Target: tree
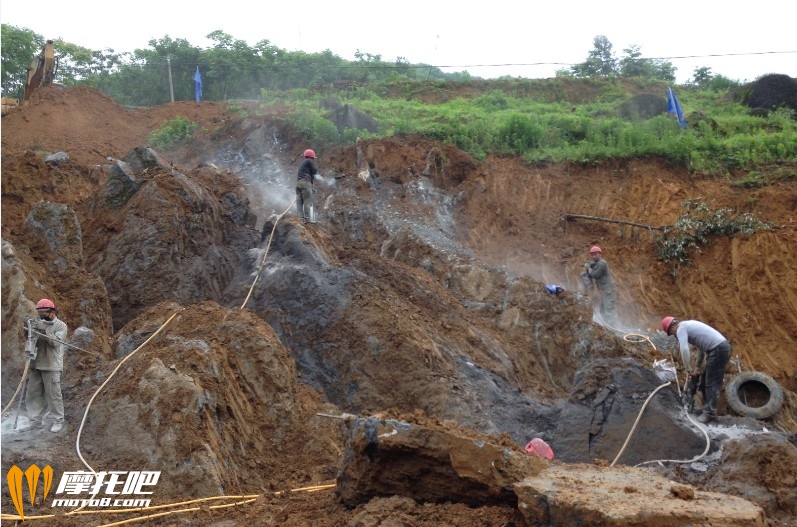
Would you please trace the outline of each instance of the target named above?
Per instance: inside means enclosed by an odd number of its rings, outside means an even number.
[[[174,100],[194,100],[194,77],[196,68],[199,63],[200,50],[192,45],[185,39],[172,39],[168,35],[158,40],[152,39],[147,43],[155,51],[145,50],[136,50],[135,55],[146,60],[145,67],[140,71],[150,79],[153,84],[143,91],[149,99],[138,103],[143,105],[161,104],[171,101],[171,89],[174,89]],[[207,86],[211,85],[203,75],[203,93],[212,91]],[[171,73],[171,88],[169,84],[169,77]]]
[[[30,64],[39,53],[45,42],[44,38],[31,30],[10,25],[2,24],[0,28],[0,41],[2,41],[2,51],[0,64],[2,95],[20,99],[24,98],[24,89],[27,78],[27,71]]]
[[[97,86],[112,73],[118,70],[124,59],[124,55],[117,54],[111,49],[96,51],[58,39],[54,43],[58,66],[56,79],[64,85],[71,86],[80,83],[85,83]]]
[[[608,38],[602,35],[598,35],[593,39],[594,48],[588,53],[588,57],[585,62],[572,66],[571,70],[576,77],[609,77],[616,76],[618,72],[617,60],[614,55],[612,45]]]
[[[355,64],[357,67],[355,71],[357,76],[356,81],[366,83],[370,81],[376,81],[379,77],[379,68],[383,65],[382,60],[382,56],[379,54],[373,54],[360,51],[358,48],[354,54],[356,60]]]
[[[641,47],[637,45],[632,45],[628,48],[623,50],[625,55],[619,62],[621,76],[628,77],[639,77],[646,78],[651,76],[651,65],[649,60],[641,58]]]
[[[677,69],[670,62],[656,59],[651,59],[654,64],[654,75],[652,78],[674,83],[676,79],[675,74]]]
[[[87,84],[102,90],[121,104],[132,106],[150,106],[170,102],[173,88],[175,100],[193,100],[194,74],[199,65],[203,81],[203,99],[208,100],[250,99],[260,97],[261,89],[291,89],[359,80],[367,82],[410,77],[462,80],[471,78],[466,72],[448,74],[433,66],[411,64],[400,56],[393,62],[384,61],[380,55],[357,51],[354,62],[345,60],[328,50],[318,53],[290,52],[272,45],[268,40],[262,40],[253,47],[217,29],[206,36],[215,43],[207,50],[192,46],[187,40],[165,37],[148,41],[149,47],[129,53],[116,54],[112,49],[97,51],[59,40],[55,42],[57,65],[56,80],[67,85]],[[30,31],[3,25],[3,51],[2,55],[3,93],[23,96],[27,66],[38,54],[44,42],[42,37]]]
[[[626,77],[633,77],[662,80],[669,82],[675,82],[675,72],[676,68],[670,62],[659,59],[652,59],[642,58],[641,47],[637,45],[632,45],[624,50],[625,56],[619,61],[619,71],[621,76]]]
[[[365,52],[361,52],[358,48],[354,54],[354,55],[358,62],[367,63],[376,63],[381,62],[382,56],[378,54],[373,54]]]
[[[700,67],[694,69],[691,83],[701,88],[705,88],[713,76],[712,72],[710,67]]]
[[[721,92],[726,91],[732,88],[738,87],[742,84],[739,81],[731,79],[725,76],[721,75],[715,75],[710,81],[708,85],[708,89],[717,92]]]
[[[95,51],[57,38],[53,43],[56,61],[55,81],[68,86],[84,83],[99,87],[110,74],[117,71],[124,61],[123,55],[116,54],[113,50]],[[24,88],[27,78],[27,72],[30,65],[39,54],[44,43],[43,37],[27,29],[22,29],[3,24],[2,29],[2,90],[4,95],[20,98],[24,97]]]
[[[277,66],[284,55],[285,51],[271,44],[269,40],[265,39],[256,43],[254,47],[252,48],[258,59],[258,65],[254,74],[254,78],[257,88],[258,96],[260,89],[267,88],[275,88],[277,84],[275,80],[279,78],[277,71]]]
[[[267,86],[268,80],[279,76],[280,63],[284,57],[278,48],[271,46],[268,40],[264,40],[251,47],[244,40],[236,39],[220,30],[216,30],[206,36],[216,44],[201,53],[201,60],[207,67],[207,81],[211,88],[208,99],[225,100],[241,98],[250,99],[259,97],[260,89]]]
[[[689,83],[696,86],[701,89],[719,92],[727,90],[733,87],[738,87],[740,83],[723,76],[713,74],[710,67],[700,67],[695,69]]]

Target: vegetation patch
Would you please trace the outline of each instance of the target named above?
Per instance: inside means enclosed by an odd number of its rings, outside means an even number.
[[[183,117],[178,116],[173,119],[166,121],[156,130],[152,132],[149,138],[149,146],[159,150],[166,150],[170,149],[192,137],[198,126],[198,125]]]
[[[243,102],[258,102],[257,115],[277,116],[319,149],[351,145],[357,136],[370,138],[419,136],[458,147],[481,161],[491,155],[521,156],[528,164],[563,163],[595,164],[607,159],[655,157],[702,177],[744,172],[765,172],[776,166],[797,167],[797,82],[786,75],[772,73],[746,85],[713,73],[707,66],[695,69],[692,79],[682,86],[675,85],[675,67],[666,59],[646,58],[637,44],[623,50],[619,58],[607,36],[597,34],[584,62],[557,71],[554,79],[487,79],[474,78],[466,71],[449,73],[429,64],[411,64],[401,57],[385,61],[380,55],[358,50],[352,62],[326,51],[318,53],[283,50],[264,41],[254,47],[219,30],[207,35],[212,44],[204,49],[167,36],[149,41],[150,48],[119,54],[111,50],[95,51],[58,39],[54,42],[59,64],[55,81],[66,87],[85,85],[100,89],[122,105],[141,107],[195,99],[194,78],[198,67],[204,82],[203,100],[227,102],[234,113],[244,116]],[[22,99],[29,63],[44,42],[42,35],[2,23],[2,93]],[[152,146],[169,148],[191,137],[190,122],[178,120],[153,133]],[[379,127],[330,119],[323,101],[330,100],[363,114]],[[667,110],[667,92],[674,86],[688,124],[684,129]],[[766,175],[738,182],[744,187],[755,187],[772,180]]]
[[[704,202],[700,199],[684,201],[683,205],[686,210],[671,227],[666,227],[661,235],[656,238],[655,245],[657,253],[659,259],[672,264],[671,274],[675,278],[679,265],[688,265],[691,261],[691,253],[700,251],[700,247],[710,245],[715,237],[720,236],[732,237],[736,232],[749,235],[761,230],[768,230],[772,229],[772,224],[758,220],[751,213],[737,213],[731,208],[722,208],[713,210]]]

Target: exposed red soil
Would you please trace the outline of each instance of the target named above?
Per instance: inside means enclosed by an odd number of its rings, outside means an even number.
[[[453,147],[417,138],[392,138],[366,142],[382,177],[404,183],[415,180],[430,149],[440,148],[443,160],[442,172],[429,177],[438,188],[465,196],[456,218],[458,235],[482,261],[545,283],[557,283],[574,292],[589,246],[600,244],[617,282],[619,316],[625,327],[654,330],[663,315],[700,319],[722,331],[731,340],[744,368],[772,374],[787,390],[797,390],[797,182],[793,177],[756,190],[732,187],[726,178],[701,178],[658,160],[626,160],[590,166],[556,165],[529,167],[519,159],[492,157],[482,163]],[[376,498],[352,511],[341,506],[332,491],[278,493],[289,489],[334,482],[342,435],[335,422],[316,415],[337,410],[322,394],[294,379],[271,379],[285,400],[265,402],[255,380],[248,384],[247,399],[222,402],[234,427],[213,446],[220,458],[241,435],[257,450],[240,470],[262,473],[255,503],[212,512],[208,509],[154,521],[150,525],[245,525],[410,525],[505,526],[521,520],[513,507],[489,506],[474,509],[461,504],[420,504],[405,498]],[[37,91],[33,99],[2,119],[2,238],[23,247],[22,222],[35,204],[42,199],[71,205],[83,225],[116,230],[116,218],[91,218],[85,205],[107,176],[102,166],[147,143],[149,134],[167,120],[180,115],[200,125],[195,143],[167,155],[181,171],[193,170],[201,160],[203,149],[241,118],[225,104],[183,102],[146,109],[125,109],[95,90],[46,88]],[[566,214],[581,214],[658,226],[672,224],[682,211],[681,202],[701,197],[716,206],[751,212],[775,225],[773,231],[716,240],[673,276],[668,265],[657,260],[652,242],[655,232],[625,225],[585,220],[565,221]],[[395,277],[396,269],[386,269],[382,276],[396,303],[408,302],[406,321],[376,320],[382,300],[363,288],[361,301],[385,335],[395,326],[411,327],[413,317],[445,309],[455,314],[441,317],[441,328],[465,342],[475,338],[467,332],[467,318],[440,301],[433,276],[419,279],[415,290],[407,290]],[[212,302],[186,308],[175,323],[183,335],[215,344],[223,374],[209,392],[235,381],[234,354],[205,327],[208,320],[224,320],[231,335],[265,323],[249,313],[231,317]],[[186,357],[180,343],[173,342],[142,354],[105,396],[117,402],[142,389],[137,380],[146,368],[205,368],[204,357]],[[34,254],[18,252],[26,272],[25,297],[35,299],[56,288]],[[114,407],[105,407],[84,441],[88,455],[100,462],[111,435],[101,429],[110,423],[123,428],[124,420],[112,420]],[[77,417],[102,379],[86,387],[77,384],[101,362],[87,358],[65,386]],[[44,459],[62,459],[65,469],[80,470],[72,448],[76,434],[74,427],[61,443],[41,445]],[[320,163],[355,181],[353,147],[322,153]],[[194,393],[182,392],[159,407],[164,420],[190,419],[176,409],[193,402]],[[420,411],[386,409],[384,414],[435,427],[458,429]],[[344,259],[373,263],[370,256],[334,246],[334,240],[322,231],[313,242]],[[374,380],[374,389],[388,391],[401,373],[412,369],[397,356],[387,366],[391,374]],[[788,393],[786,407],[772,424],[793,433],[797,430],[793,395]],[[78,311],[79,299],[65,294],[59,305],[71,330],[81,323],[69,315]],[[68,152],[71,162],[53,168],[42,161],[41,152]],[[47,525],[99,525],[102,521],[60,517]],[[360,206],[375,203],[365,184],[353,183]],[[154,331],[152,314],[129,327],[144,334]],[[231,477],[224,485],[248,495],[252,487]],[[162,321],[180,306],[162,304],[155,311]],[[107,353],[120,334],[97,335]],[[268,344],[286,365],[290,355],[272,339]],[[196,455],[191,445],[178,445],[179,456]],[[538,388],[542,396],[556,392],[545,380]],[[286,150],[285,163],[304,145],[298,143]],[[525,381],[531,384],[540,372],[527,370]],[[263,418],[273,404],[283,413]],[[236,186],[222,177],[225,192]],[[17,459],[4,456],[3,468]],[[74,276],[74,290],[85,279]],[[488,364],[492,359],[486,354],[477,358]],[[3,374],[4,384],[18,381]],[[137,453],[128,459],[135,464],[141,459]],[[426,360],[436,360],[432,347]],[[272,441],[276,429],[283,440]],[[271,370],[260,363],[264,377]]]

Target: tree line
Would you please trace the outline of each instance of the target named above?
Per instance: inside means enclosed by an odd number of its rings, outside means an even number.
[[[102,91],[121,104],[132,106],[150,106],[170,102],[173,92],[175,100],[192,100],[194,96],[194,76],[198,66],[203,83],[203,99],[218,101],[241,100],[259,100],[261,90],[286,90],[323,85],[349,86],[404,79],[410,80],[461,81],[474,78],[466,71],[449,73],[429,64],[411,64],[401,56],[390,62],[377,55],[357,50],[354,61],[344,59],[327,50],[315,53],[282,49],[263,39],[253,46],[217,29],[206,37],[213,43],[205,49],[193,45],[185,39],[165,37],[150,40],[146,49],[117,53],[113,49],[93,50],[57,38],[54,42],[57,60],[56,81],[66,86],[89,85]],[[611,44],[605,36],[598,35],[585,62],[557,72],[557,76],[592,77],[641,77],[674,82],[676,69],[669,61],[642,58],[640,46],[630,46],[619,60],[614,55]],[[45,43],[45,38],[29,29],[2,24],[2,65],[2,96],[22,98],[29,65]],[[709,68],[695,69],[695,83],[714,83],[722,77],[712,75]]]

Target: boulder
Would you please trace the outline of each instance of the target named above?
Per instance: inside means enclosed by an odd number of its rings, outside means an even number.
[[[342,464],[337,480],[337,491],[343,502],[350,506],[366,502],[376,496],[404,496],[423,502],[459,502],[474,506],[494,504],[514,504],[516,499],[512,486],[526,476],[535,474],[548,466],[548,461],[524,453],[518,449],[500,445],[498,441],[452,430],[441,429],[398,420],[371,417],[349,419],[346,443]]]
[[[680,485],[642,469],[623,467],[612,468],[581,464],[553,466],[515,485],[519,509],[529,526],[580,526],[625,527],[629,526],[666,527],[680,525],[695,527],[762,527],[766,524],[763,509],[744,499],[724,494],[697,490],[688,485]]]

